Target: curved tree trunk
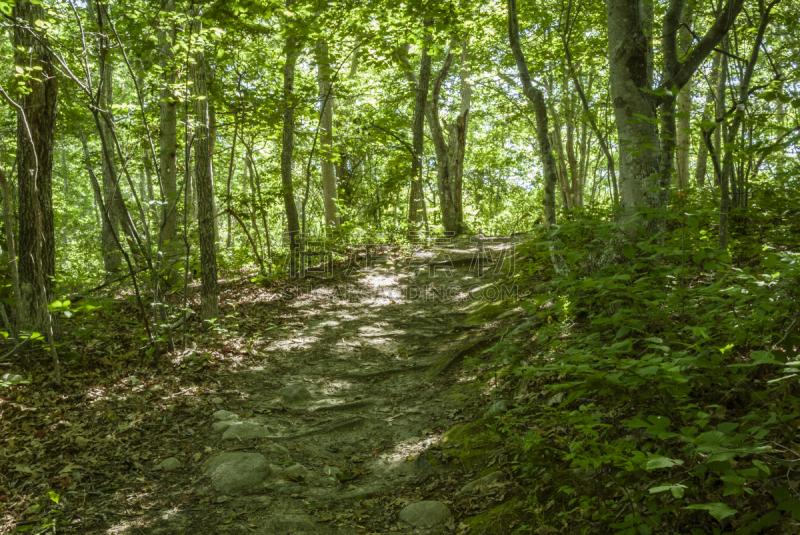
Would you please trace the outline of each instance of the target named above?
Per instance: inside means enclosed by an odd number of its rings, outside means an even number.
[[[453,60],[453,53],[448,54],[442,67],[434,82],[434,86],[431,93],[431,99],[426,108],[426,114],[432,137],[437,159],[437,183],[442,221],[445,230],[459,234],[467,230],[463,222],[463,171],[467,130],[471,97],[471,88],[469,84],[469,56],[467,47],[468,41],[464,38],[461,51],[461,98],[459,114],[454,122],[449,124],[445,122],[447,133],[447,142],[444,136],[439,113],[439,97],[442,85],[447,76]]]
[[[544,212],[546,227],[549,232],[556,224],[555,195],[557,177],[556,164],[553,155],[548,132],[548,110],[541,89],[533,87],[526,61],[521,48],[517,15],[516,0],[508,0],[508,26],[510,46],[513,53],[522,84],[523,92],[534,108],[536,123],[536,136],[540,152],[545,185],[544,200]],[[551,259],[557,274],[562,275],[567,273],[567,268],[563,258],[555,246],[551,246]]]

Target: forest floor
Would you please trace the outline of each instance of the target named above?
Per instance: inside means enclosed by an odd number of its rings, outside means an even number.
[[[348,273],[339,264],[331,276],[276,282],[266,289],[245,279],[224,281],[220,300],[222,320],[215,332],[201,333],[196,317],[191,323],[189,347],[156,360],[142,356],[134,305],[127,305],[128,318],[104,319],[105,309],[84,316],[84,328],[95,332],[88,343],[75,343],[66,357],[65,393],[46,388],[47,376],[5,389],[0,406],[0,533],[29,530],[35,533],[56,520],[58,533],[115,534],[255,533],[260,534],[482,533],[486,521],[509,528],[520,521],[520,512],[505,506],[517,491],[500,443],[486,442],[466,448],[486,406],[491,414],[505,409],[492,387],[458,364],[465,355],[480,353],[524,314],[508,301],[494,303],[502,276],[487,268],[483,278],[470,268],[474,256],[469,241],[457,243],[448,252],[453,265],[448,272],[417,267],[442,251],[424,250],[409,260],[396,255],[373,267]],[[84,365],[92,361],[101,363],[95,371]],[[7,366],[1,372],[27,373]]]

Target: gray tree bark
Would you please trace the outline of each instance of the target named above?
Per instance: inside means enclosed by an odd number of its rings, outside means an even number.
[[[691,79],[680,91],[677,101],[677,109],[678,113],[677,122],[676,143],[677,147],[676,156],[676,174],[679,188],[683,190],[688,189],[690,182],[690,153],[692,144],[690,120],[692,84]],[[692,10],[693,3],[690,1],[685,4],[682,16],[683,24],[679,30],[678,43],[679,60],[683,60],[688,52],[692,42],[692,36],[687,27],[691,27],[693,15]]]
[[[218,306],[218,291],[216,249],[213,177],[213,171],[211,157],[211,142],[205,60],[202,48],[194,54],[195,63],[191,67],[195,100],[194,107],[197,122],[194,135],[195,173],[198,204],[198,223],[201,267],[201,317],[203,321],[213,321],[219,317]],[[199,9],[194,9],[193,34],[198,35],[203,27],[199,17]]]
[[[704,186],[708,169],[708,156],[709,154],[704,142],[701,140],[698,145],[699,146],[695,174],[695,181],[699,187]],[[716,94],[716,87],[715,85],[708,88],[706,92],[706,98],[702,118],[703,121],[710,121]],[[723,55],[717,52],[712,61],[711,71],[709,80],[711,84],[716,84],[719,77],[721,59]]]
[[[296,255],[299,244],[300,226],[292,179],[292,160],[294,145],[294,108],[295,104],[294,87],[295,66],[300,53],[295,37],[287,37],[285,42],[286,58],[283,71],[283,123],[281,161],[281,173],[282,191],[290,240],[290,276],[297,276],[298,268]],[[295,0],[286,0],[287,8],[293,4]]]
[[[123,269],[122,256],[116,245],[113,236],[119,225],[120,217],[117,201],[117,197],[121,199],[121,193],[118,188],[118,171],[112,147],[114,146],[113,134],[109,124],[104,120],[100,120],[99,131],[103,147],[101,161],[103,198],[108,211],[109,218],[103,218],[101,238],[105,271],[113,278]],[[113,102],[113,63],[111,57],[111,44],[109,36],[104,32],[104,28],[108,26],[108,16],[105,5],[99,4],[94,0],[88,0],[87,9],[91,19],[98,28],[97,44],[98,48],[99,87],[98,96],[98,105],[106,114],[111,114]]]
[[[170,17],[175,10],[175,0],[165,0],[162,11],[163,15],[162,28],[158,31],[159,47],[159,65],[162,70],[162,80],[163,86],[160,92],[159,166],[165,203],[160,210],[160,223],[167,258],[165,263],[169,270],[166,275],[166,279],[169,284],[177,284],[180,280],[178,261],[182,252],[182,248],[178,235],[178,210],[168,210],[178,194],[177,181],[177,100],[174,90],[176,79],[176,66],[174,62],[175,26]]]
[[[439,97],[442,85],[447,76],[453,60],[453,53],[448,54],[442,67],[434,82],[430,101],[425,109],[437,158],[437,182],[443,228],[457,234],[468,232],[463,220],[463,171],[467,130],[471,98],[471,89],[469,79],[469,62],[468,41],[464,38],[461,45],[460,100],[460,110],[455,122],[450,123],[444,122],[444,127],[447,131],[447,140],[445,140],[439,109]]]
[[[41,304],[50,299],[55,272],[55,240],[52,198],[52,168],[58,96],[58,78],[47,43],[47,38],[34,23],[46,19],[44,8],[25,0],[17,0],[13,15],[21,24],[15,24],[13,31],[13,43],[15,47],[15,64],[22,68],[33,66],[43,69],[32,73],[42,81],[26,83],[28,93],[19,95],[18,103],[22,111],[17,112],[17,167],[19,236],[18,243],[18,268],[21,303],[18,307],[17,327],[24,327],[41,322],[49,311]],[[43,275],[44,283],[40,284],[38,275]],[[34,139],[31,145],[29,134]],[[42,218],[35,217],[38,211]]]
[[[764,6],[764,2],[760,0],[759,5],[761,17],[759,26],[743,76],[740,81],[738,100],[736,104],[737,108],[725,137],[725,148],[722,163],[722,176],[720,182],[722,193],[720,203],[719,236],[719,248],[727,251],[729,228],[728,213],[731,208],[727,184],[732,184],[733,188],[733,207],[737,208],[743,205],[744,192],[739,190],[738,186],[733,184],[734,173],[734,163],[733,146],[739,133],[739,129],[745,116],[749,95],[750,84],[770,17],[770,11]]]
[[[662,82],[653,95],[650,82],[652,59],[639,2],[635,0],[606,0],[608,27],[610,79],[613,106],[620,146],[620,194],[624,221],[629,221],[644,211],[646,218],[643,225],[648,233],[664,235],[665,221],[663,216],[646,212],[666,208],[674,160],[673,152],[676,132],[674,113],[676,95],[673,90],[679,90],[687,84],[694,72],[726,34],[742,8],[744,0],[729,0],[705,35],[682,62],[678,60],[677,37],[683,5],[683,0],[670,0],[662,26],[662,53],[663,57]],[[658,122],[663,125],[660,133]]]
[[[324,209],[326,225],[336,226],[340,224],[336,203],[337,195],[337,188],[335,171],[333,159],[334,152],[333,143],[333,112],[335,104],[335,100],[332,94],[330,57],[327,42],[322,40],[317,43],[315,51],[318,70],[318,78],[319,96],[321,108],[320,125],[320,151]]]
[[[548,110],[541,89],[533,86],[524,55],[521,49],[517,16],[516,0],[508,0],[508,26],[510,46],[512,50],[521,81],[524,94],[534,108],[536,124],[536,136],[542,161],[542,165],[545,185],[544,204],[544,212],[546,227],[549,232],[556,224],[555,197],[555,190],[557,179],[556,164],[553,155],[548,132]],[[560,253],[555,247],[551,246],[551,256],[556,274],[563,275],[567,273],[567,267]]]
[[[429,88],[431,69],[431,59],[429,55],[427,45],[422,50],[419,76],[417,81],[412,128],[412,164],[409,193],[408,232],[419,230],[420,222],[427,222],[427,218],[422,179],[422,159],[424,143],[424,133],[425,111]],[[433,22],[427,19],[424,23],[426,30]]]

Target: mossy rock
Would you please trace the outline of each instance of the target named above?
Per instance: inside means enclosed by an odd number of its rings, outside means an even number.
[[[449,456],[458,458],[467,470],[473,470],[489,460],[493,452],[500,444],[501,438],[491,433],[484,422],[479,420],[471,423],[456,426],[445,433],[443,444]]]
[[[517,495],[510,500],[498,506],[484,512],[476,516],[461,521],[471,527],[467,535],[505,535],[510,533],[514,525],[519,524],[523,513],[524,502],[521,496]]]
[[[452,402],[452,405],[456,407],[461,407],[481,396],[482,389],[485,388],[483,384],[477,381],[469,381],[467,382],[454,384],[447,392],[444,397],[448,402]]]
[[[487,428],[486,423],[480,420],[455,426],[446,432],[443,439],[443,443],[449,446],[453,446],[457,447],[462,446],[475,445],[492,442],[488,435],[484,436],[487,432]]]

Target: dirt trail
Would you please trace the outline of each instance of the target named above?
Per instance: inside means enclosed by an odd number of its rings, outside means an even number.
[[[448,383],[440,373],[470,345],[482,339],[481,327],[465,327],[465,307],[481,297],[481,290],[499,277],[490,266],[482,279],[470,267],[473,257],[468,241],[448,251],[451,268],[425,266],[443,258],[436,250],[418,253],[411,261],[390,260],[346,275],[334,272],[334,278],[302,280],[303,290],[284,286],[282,295],[270,294],[273,326],[242,318],[239,325],[250,330],[248,357],[234,372],[220,375],[217,393],[203,400],[206,419],[192,431],[192,440],[203,442],[205,453],[165,460],[160,477],[174,488],[192,488],[190,504],[117,525],[113,532],[165,534],[215,533],[219,532],[269,534],[447,533],[466,532],[446,493],[428,493],[437,499],[425,500],[424,486],[439,487],[445,475],[420,454],[438,442],[453,422],[455,411],[442,394]],[[412,499],[402,498],[405,489],[414,489],[425,504],[397,515]],[[472,300],[462,300],[470,287],[473,291]]]

